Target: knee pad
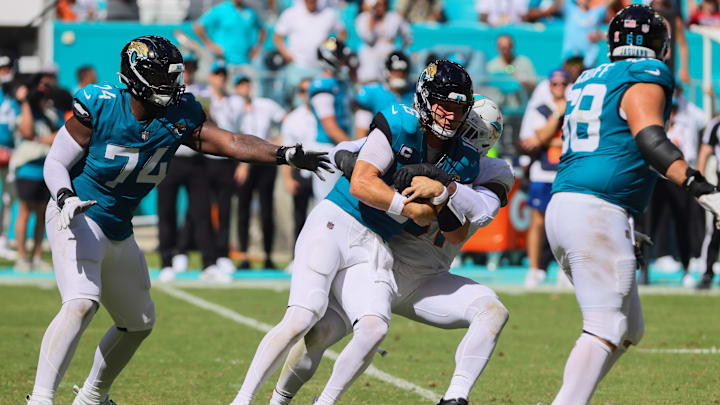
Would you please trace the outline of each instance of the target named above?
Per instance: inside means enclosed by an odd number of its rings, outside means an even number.
[[[480,321],[495,335],[499,334],[504,327],[509,318],[509,312],[496,296],[484,296],[478,298],[470,304],[466,312],[466,317],[469,323]]]
[[[148,334],[153,329],[156,318],[154,302],[151,299],[141,313],[133,315],[132,319],[127,319],[119,323],[123,323],[117,326],[121,331],[132,332],[137,332],[148,331]]]
[[[98,303],[92,300],[84,298],[79,298],[77,299],[73,299],[64,303],[62,309],[70,317],[78,320],[82,322],[89,322],[96,312],[99,307]]]
[[[375,316],[362,316],[356,323],[354,327],[354,338],[358,338],[363,340],[372,345],[378,345],[383,341],[387,334],[390,325],[382,318]]]
[[[624,340],[628,332],[628,320],[627,316],[618,310],[608,310],[604,311],[583,311],[583,331],[608,341],[618,348]]]

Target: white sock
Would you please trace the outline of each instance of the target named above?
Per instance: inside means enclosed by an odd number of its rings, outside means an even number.
[[[301,388],[314,374],[320,364],[324,351],[344,337],[348,332],[342,317],[329,307],[322,319],[316,323],[303,339],[297,342],[291,350],[286,359],[271,400],[270,405],[287,405]]]
[[[474,384],[486,366],[493,352],[502,329],[507,320],[507,311],[499,311],[495,313],[485,312],[476,315],[470,325],[456,352],[455,358],[456,366],[448,389],[443,397],[445,399],[453,399],[462,398],[467,399]]]
[[[81,336],[93,317],[98,308],[98,304],[88,299],[75,299],[64,303],[59,312],[50,324],[44,335],[41,346],[34,388],[31,398],[35,400],[46,400],[53,401],[55,392],[67,369],[76,349]]]
[[[231,405],[244,405],[251,404],[264,382],[273,374],[294,344],[305,335],[318,319],[312,311],[296,306],[291,306],[287,310],[282,321],[267,333],[260,343],[246,375],[243,385]]]
[[[377,349],[387,333],[388,325],[386,321],[376,316],[364,316],[355,323],[353,337],[338,357],[335,363],[331,377],[317,401],[317,405],[330,405],[335,403],[340,396],[371,363]]]
[[[580,405],[588,403],[598,383],[602,377],[603,367],[612,353],[611,348],[596,337],[583,333],[577,341],[567,361],[563,378],[563,384],[552,405]]]
[[[97,347],[92,368],[80,392],[83,398],[91,402],[99,403],[107,397],[111,386],[113,382],[132,357],[137,349],[145,338],[150,334],[151,330],[132,332],[121,331],[117,327],[113,325],[108,330]]]

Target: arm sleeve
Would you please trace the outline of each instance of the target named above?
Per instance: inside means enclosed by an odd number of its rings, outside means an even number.
[[[383,132],[376,128],[372,130],[368,136],[366,141],[359,154],[358,159],[368,162],[377,168],[381,173],[381,175],[385,174],[394,162],[394,154],[390,144],[386,136]]]
[[[479,185],[470,186],[456,183],[458,188],[451,198],[449,203],[458,211],[462,213],[472,224],[481,227],[488,225],[498,213],[501,205],[499,197],[493,192],[487,188]]]
[[[352,153],[358,152],[362,147],[366,140],[366,138],[361,138],[363,139],[359,139],[351,141],[345,141],[341,142],[332,148],[328,155],[330,160],[334,165],[335,159],[335,153],[341,150],[346,150]]]
[[[315,113],[319,119],[335,116],[334,103],[334,98],[332,94],[325,92],[324,92],[313,95],[310,101]]]
[[[45,182],[53,198],[56,196],[58,191],[63,188],[73,189],[69,173],[70,169],[85,155],[85,149],[75,141],[64,126],[58,131],[44,163],[43,174]]]

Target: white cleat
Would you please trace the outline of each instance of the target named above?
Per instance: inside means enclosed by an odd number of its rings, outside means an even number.
[[[683,287],[688,288],[692,288],[696,285],[696,281],[694,277],[689,273],[687,273],[683,276],[682,281],[682,283]]]
[[[659,272],[664,273],[673,273],[681,269],[681,263],[677,262],[672,256],[667,255],[657,258],[654,264],[653,269]]]
[[[224,272],[214,265],[211,265],[202,271],[199,277],[200,280],[211,283],[218,283],[227,284],[232,282],[232,276]]]
[[[80,388],[76,385],[73,386],[73,392],[77,395],[71,405],[117,405],[115,402],[109,399],[109,396],[106,396],[103,400],[99,402],[88,400],[82,393]]]
[[[216,265],[218,269],[227,274],[232,275],[236,270],[235,266],[231,259],[227,257],[221,257],[216,260]]]
[[[158,280],[163,283],[171,282],[171,281],[175,280],[176,276],[176,274],[175,270],[171,267],[166,267],[161,270],[161,271],[159,275]]]
[[[43,260],[39,257],[34,257],[31,265],[33,270],[40,272],[51,272],[53,271],[53,267],[48,263]]]
[[[24,273],[28,272],[32,269],[32,265],[31,261],[25,258],[19,258],[15,263],[13,267],[16,272],[19,272]]]
[[[49,400],[40,400],[32,399],[31,395],[27,394],[25,398],[27,405],[53,405],[53,402]]]
[[[524,284],[527,289],[533,289],[538,287],[546,278],[546,272],[536,269],[531,269],[527,272]]]
[[[179,254],[172,257],[172,269],[177,273],[183,272],[187,271],[188,267],[188,264],[189,260],[187,255],[183,254]]]

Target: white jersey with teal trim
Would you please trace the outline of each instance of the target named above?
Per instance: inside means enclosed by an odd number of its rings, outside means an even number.
[[[652,83],[662,86],[665,91],[665,120],[669,119],[674,82],[673,77],[666,65],[656,59],[628,59],[601,65],[596,68],[583,72],[573,86],[568,101],[563,129],[563,151],[552,192],[571,192],[591,194],[625,209],[634,215],[645,211],[658,174],[651,169],[639,151],[620,106],[623,95],[630,86],[637,83]]]
[[[471,223],[464,241],[460,244],[454,244],[447,241],[439,228],[437,221],[428,226],[422,227],[409,220],[401,232],[390,240],[390,246],[395,262],[401,262],[413,270],[413,275],[423,276],[448,271],[455,257],[459,254],[462,247],[473,235],[479,229],[489,224],[489,220],[482,223]],[[489,183],[499,183],[508,189],[512,188],[514,181],[514,174],[509,164],[502,159],[489,157],[482,157],[479,161],[479,173],[471,185],[474,189]]]

